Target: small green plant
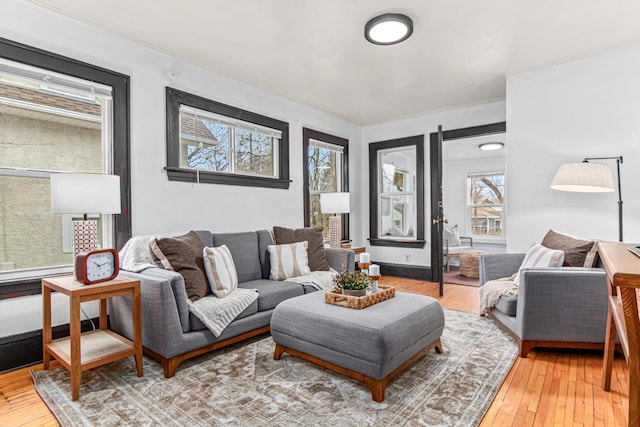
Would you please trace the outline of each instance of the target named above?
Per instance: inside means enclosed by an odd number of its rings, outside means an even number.
[[[343,270],[342,272],[336,275],[332,279],[336,290],[358,290],[369,289],[370,285],[370,281],[369,277],[360,271],[357,271],[353,273],[346,270]]]

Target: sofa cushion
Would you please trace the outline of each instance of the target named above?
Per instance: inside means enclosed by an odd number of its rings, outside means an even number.
[[[515,296],[503,296],[499,299],[494,308],[505,314],[509,316],[516,317],[517,301],[517,295]]]
[[[308,255],[307,253],[308,241],[294,243],[281,245],[269,245],[268,249],[270,256],[270,262],[271,266],[270,277],[271,280],[284,280],[293,277],[304,276],[310,274],[310,269],[308,263]]]
[[[185,235],[168,238],[154,238],[150,240],[150,246],[153,254],[159,261],[163,268],[177,272],[184,278],[185,286],[188,298],[194,301],[208,294],[210,290],[205,273],[203,261],[203,253],[204,245],[199,236],[195,232],[191,231]]]
[[[203,259],[205,270],[209,284],[213,293],[219,298],[223,298],[236,289],[238,285],[238,279],[235,265],[231,254],[226,244],[219,247],[205,247],[203,253]]]
[[[327,261],[324,246],[322,231],[322,227],[291,229],[282,227],[274,226],[273,231],[276,245],[307,241],[308,243],[308,250],[309,266],[312,271],[329,271],[330,267]]]
[[[564,234],[549,230],[543,239],[541,244],[546,247],[552,249],[561,250],[565,252],[563,266],[576,267],[585,267],[592,268],[595,264],[595,251],[592,251],[596,242],[577,238]]]
[[[258,235],[254,232],[239,232],[237,233],[215,233],[212,235],[213,241],[213,246],[217,247],[219,246],[226,245],[231,253],[235,264],[239,283],[254,280],[262,279],[262,272],[259,252]]]
[[[556,250],[550,249],[538,244],[536,244],[528,251],[514,279],[515,284],[519,285],[520,278],[522,270],[527,268],[546,267],[561,267],[564,259],[564,252],[561,250]]]
[[[304,294],[303,287],[297,283],[286,281],[275,281],[263,279],[240,283],[239,288],[253,289],[257,289],[259,293],[258,304],[258,311],[260,312],[275,308],[277,304],[290,298]]]

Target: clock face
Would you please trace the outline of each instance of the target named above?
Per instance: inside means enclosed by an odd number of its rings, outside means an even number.
[[[114,275],[116,268],[116,264],[115,257],[113,252],[97,252],[89,255],[86,260],[86,279],[89,281],[97,281],[109,278]]]

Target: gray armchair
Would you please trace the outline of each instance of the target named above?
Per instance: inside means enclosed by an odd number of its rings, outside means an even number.
[[[559,267],[561,268],[546,268],[524,269],[521,273],[518,295],[502,297],[488,315],[516,338],[519,344],[520,356],[525,358],[531,349],[538,347],[596,349],[604,349],[608,304],[607,286],[604,269],[598,268]],[[480,257],[480,285],[484,285],[487,281],[511,276],[518,271],[525,254],[485,254]]]

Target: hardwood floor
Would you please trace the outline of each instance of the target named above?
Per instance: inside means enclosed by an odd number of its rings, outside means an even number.
[[[516,427],[539,426],[625,426],[628,409],[628,369],[622,357],[616,357],[614,367],[610,392],[604,392],[600,386],[602,358],[602,352],[533,350],[527,359],[518,358],[495,398],[480,426],[511,426]],[[58,423],[33,388],[29,370],[43,368],[41,364],[0,375],[0,426],[54,426]],[[446,284],[443,298],[438,296],[438,286],[434,283],[387,277],[382,277],[381,284],[394,286],[397,290],[428,295],[438,299],[444,307],[463,311],[476,312],[479,304],[477,287]]]

